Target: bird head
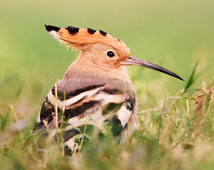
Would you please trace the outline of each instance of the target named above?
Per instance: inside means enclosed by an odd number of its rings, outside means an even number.
[[[111,36],[111,35],[101,30],[97,31],[91,28],[85,29],[74,27],[69,26],[65,28],[58,27],[49,25],[45,25],[46,29],[53,37],[57,39],[61,42],[71,46],[75,49],[80,50],[82,54],[81,56],[85,60],[90,60],[98,66],[103,68],[110,69],[120,68],[121,66],[125,66],[134,65],[141,66],[155,70],[159,71],[172,76],[181,80],[184,80],[180,76],[162,67],[144,60],[130,56],[130,51],[124,42]]]

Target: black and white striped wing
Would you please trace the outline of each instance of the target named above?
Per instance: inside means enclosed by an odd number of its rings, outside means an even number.
[[[127,136],[126,131],[122,132],[126,128],[135,108],[135,95],[127,88],[123,82],[119,82],[113,79],[109,81],[109,80],[100,79],[95,81],[90,78],[85,78],[81,79],[76,79],[77,81],[74,79],[64,79],[57,84],[48,94],[41,108],[40,116],[36,125],[44,128],[49,131],[55,129],[63,124],[66,126],[64,127],[65,133],[65,143],[72,151],[75,144],[74,141],[74,137],[81,137],[81,130],[77,130],[77,129],[86,125],[86,124],[97,128],[103,133],[107,133],[105,128],[108,123],[111,127],[112,135],[117,136],[123,134],[123,136]]]

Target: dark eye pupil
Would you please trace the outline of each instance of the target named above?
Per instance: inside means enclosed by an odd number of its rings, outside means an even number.
[[[112,51],[108,51],[107,54],[107,56],[112,57],[114,56],[114,52]]]

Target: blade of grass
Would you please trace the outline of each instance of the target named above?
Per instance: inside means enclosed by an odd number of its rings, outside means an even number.
[[[199,63],[199,61],[197,61],[194,67],[188,80],[184,89],[182,93],[183,94],[192,86],[196,79],[196,70]]]
[[[8,123],[9,119],[9,113],[7,113],[7,114],[1,117],[0,116],[1,120],[0,123],[0,127],[1,131],[3,131]]]
[[[10,74],[4,78],[4,79],[0,81],[0,88],[4,86],[6,84],[17,76],[17,73],[12,73]]]

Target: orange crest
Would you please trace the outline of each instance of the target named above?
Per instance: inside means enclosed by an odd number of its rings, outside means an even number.
[[[118,51],[119,54],[123,56],[129,56],[130,52],[129,48],[128,48],[124,42],[118,39],[116,39],[109,34],[101,30],[97,31],[91,28],[85,29],[74,27],[69,26],[65,28],[62,28],[54,26],[49,25],[45,25],[47,31],[55,38],[59,40],[59,41],[67,44],[70,45],[76,49],[81,50],[83,50],[87,48],[91,45],[98,43],[106,45],[111,47]]]

